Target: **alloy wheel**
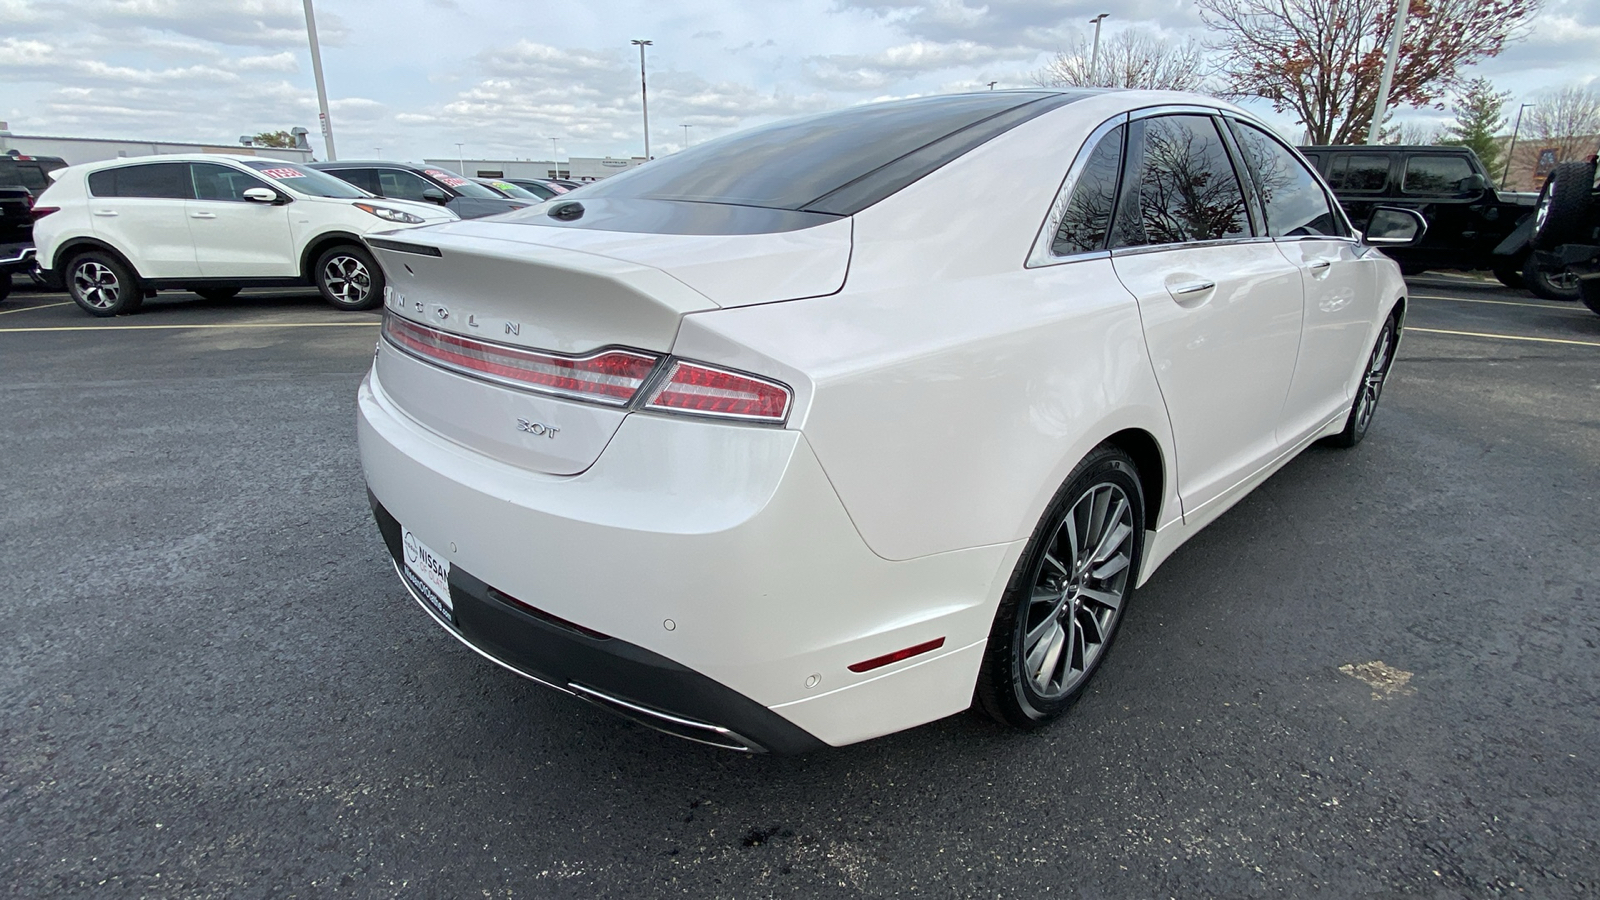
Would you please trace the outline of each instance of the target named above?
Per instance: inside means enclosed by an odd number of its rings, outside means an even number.
[[[1133,505],[1123,487],[1105,481],[1089,489],[1072,505],[1047,546],[1035,576],[1025,615],[1021,648],[1022,674],[1035,694],[1045,701],[1054,701],[1072,692],[1093,668],[1114,630],[1127,590],[1135,539]]]
[[[355,306],[364,303],[372,292],[372,278],[364,262],[354,256],[341,254],[329,258],[324,265],[323,278],[327,291],[342,304]]]
[[[72,282],[74,290],[86,305],[96,309],[109,309],[116,304],[121,294],[122,287],[115,272],[100,262],[89,260],[77,266],[73,271]]]
[[[1357,403],[1355,428],[1357,434],[1364,433],[1369,425],[1378,403],[1392,360],[1396,341],[1393,321],[1385,324],[1363,376]]]

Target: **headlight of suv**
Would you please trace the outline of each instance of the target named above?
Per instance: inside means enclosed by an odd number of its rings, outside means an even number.
[[[406,224],[421,224],[425,222],[423,218],[407,212],[361,202],[352,204],[357,208],[387,221]]]

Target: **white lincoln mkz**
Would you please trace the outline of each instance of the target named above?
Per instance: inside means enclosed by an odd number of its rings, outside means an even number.
[[[408,590],[439,624],[490,660],[532,679],[682,737],[742,750],[788,752],[861,741],[979,706],[1003,721],[1029,728],[1065,712],[1103,661],[1132,593],[1173,550],[1315,440],[1354,446],[1365,434],[1398,345],[1406,291],[1396,266],[1371,245],[1415,240],[1423,222],[1411,211],[1380,209],[1359,234],[1299,155],[1241,109],[1186,93],[1021,91],[933,97],[863,106],[764,126],[709,142],[518,213],[367,238],[388,277],[382,339],[358,400],[361,454],[377,522]]]

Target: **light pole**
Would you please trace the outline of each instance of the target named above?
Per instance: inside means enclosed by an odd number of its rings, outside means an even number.
[[[1392,35],[1380,81],[1378,95],[1372,118],[1366,143],[1370,145],[1378,143],[1381,129],[1385,116],[1394,75],[1408,15],[1410,0],[1397,0],[1395,27]]]
[[[464,145],[464,142],[456,142],[455,144],[458,149],[458,174],[465,175],[465,171],[463,153],[462,149]]]
[[[1537,104],[1529,103],[1523,103],[1519,107],[1515,122],[1513,133],[1510,141],[1505,164],[1503,170],[1500,189],[1505,190],[1510,167],[1513,159],[1523,111],[1527,108]]]
[[[315,81],[320,109],[321,123],[327,157],[331,161],[337,159],[321,61],[319,45],[311,0],[304,0],[304,9]]]
[[[689,148],[689,129],[693,126],[690,124],[682,124],[681,126],[684,131],[684,149]]]
[[[991,81],[986,83],[990,91],[993,91],[998,82],[996,81]]]
[[[552,164],[555,170],[553,177],[560,178],[558,142],[560,137],[551,137],[552,143]]]
[[[1095,27],[1095,31],[1092,48],[1090,70],[1090,81],[1096,81],[1098,74],[1098,53],[1103,20],[1109,17],[1109,13],[1101,13],[1090,20]]]
[[[650,153],[648,127],[648,114],[647,91],[645,63],[645,48],[653,44],[651,40],[632,39],[631,43],[639,47],[640,57],[641,85],[641,97],[643,114],[645,161],[650,161]]]

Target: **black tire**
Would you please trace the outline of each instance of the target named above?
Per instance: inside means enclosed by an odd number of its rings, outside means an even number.
[[[238,295],[241,289],[237,287],[198,287],[192,289],[193,293],[208,301],[215,302],[225,302],[232,299]]]
[[[1593,278],[1580,281],[1580,301],[1595,314],[1600,315],[1600,278]]]
[[[381,304],[385,279],[382,271],[367,251],[355,245],[346,244],[333,247],[321,253],[314,266],[313,277],[316,285],[326,301],[338,309],[353,311],[374,309]]]
[[[136,312],[143,303],[144,289],[137,277],[118,257],[101,250],[89,250],[73,257],[64,269],[64,282],[70,296],[83,310],[96,317],[109,317]]]
[[[1360,443],[1369,429],[1388,375],[1392,368],[1399,340],[1400,326],[1397,312],[1388,318],[1381,329],[1364,371],[1343,430],[1338,434],[1325,439],[1322,443],[1339,448],[1352,448]]]
[[[1555,270],[1541,263],[1538,252],[1530,255],[1523,272],[1525,287],[1535,295],[1546,300],[1569,302],[1579,300],[1578,278],[1565,268]]]
[[[1535,212],[1535,224],[1532,242],[1536,248],[1550,250],[1564,244],[1585,242],[1592,227],[1591,212],[1593,188],[1596,169],[1593,162],[1559,163],[1551,173],[1542,189]]]
[[[1513,260],[1509,260],[1503,263],[1497,263],[1493,269],[1494,276],[1500,283],[1509,288],[1520,289],[1525,288],[1525,282],[1521,271],[1522,266]]]
[[[10,272],[6,271],[0,271],[0,302],[4,302],[12,291],[12,276]]]
[[[1079,463],[1048,507],[1005,591],[991,631],[975,694],[980,707],[999,722],[1026,729],[1036,728],[1064,714],[1078,700],[1109,652],[1134,589],[1142,558],[1145,530],[1144,499],[1137,470],[1131,457],[1112,445],[1102,443]],[[1092,544],[1100,545],[1082,554]]]
[[[1402,275],[1406,277],[1412,277],[1420,275],[1430,270],[1426,265],[1403,262],[1398,262]]]

